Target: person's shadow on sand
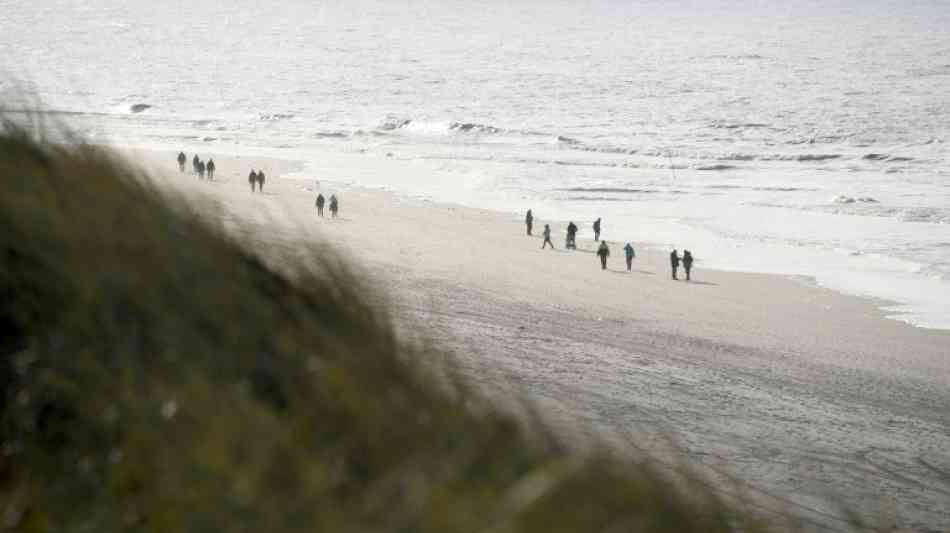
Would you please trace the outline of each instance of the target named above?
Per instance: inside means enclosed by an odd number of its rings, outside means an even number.
[[[697,285],[715,286],[719,286],[719,284],[717,283],[706,281],[699,281],[691,280],[687,281],[683,280],[687,283]]]

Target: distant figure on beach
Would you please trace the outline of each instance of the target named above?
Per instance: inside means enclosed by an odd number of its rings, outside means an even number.
[[[337,197],[332,193],[329,202],[329,208],[332,218],[336,218],[338,213],[339,207],[339,203]]]
[[[203,161],[199,161],[197,166],[198,176],[199,174],[199,179],[203,179],[205,174],[206,166],[204,162]]]
[[[317,209],[318,214],[319,218],[324,216],[324,206],[326,201],[324,196],[320,192],[316,199],[315,205]]]
[[[624,248],[627,270],[630,271],[632,270],[632,261],[635,256],[635,251],[631,243],[627,242]]]
[[[594,238],[595,242],[599,241],[601,239],[599,239],[601,231],[601,218],[598,218],[593,224],[593,228],[595,236]]]
[[[576,250],[576,235],[578,228],[572,221],[567,225],[566,248],[568,249],[572,249]]]
[[[530,236],[532,235],[533,221],[533,217],[532,210],[528,208],[527,214],[526,212],[525,222],[527,230],[527,235]]]
[[[545,224],[543,233],[544,241],[542,245],[542,249],[545,249],[546,245],[550,244],[551,248],[554,249],[553,243],[550,238],[551,234],[551,230],[549,224]]]
[[[610,251],[606,241],[601,241],[601,243],[597,250],[597,254],[601,260],[602,270],[606,270],[607,266],[607,259],[610,255]]]
[[[265,174],[263,170],[262,170],[257,173],[258,192],[263,192],[263,188],[265,181]]]
[[[185,165],[187,158],[183,151],[178,154],[177,160],[181,174],[182,172],[183,174]]]
[[[248,180],[248,181],[251,187],[252,192],[256,191],[255,190],[255,186],[257,181],[257,172],[252,169],[253,170],[249,173]]]
[[[213,159],[209,159],[209,160],[206,167],[208,178],[209,180],[213,180],[214,174],[216,167],[215,163],[214,163]]]
[[[198,169],[198,165],[200,161],[200,160],[197,154],[196,153],[192,160],[193,167],[193,171],[197,174]]]
[[[670,261],[672,272],[672,279],[677,280],[677,270],[679,266],[680,262],[680,258],[677,254],[676,248],[670,253]]]
[[[693,258],[691,252],[688,250],[684,250],[682,258],[683,265],[686,275],[686,280],[690,281],[691,268],[693,263]]]

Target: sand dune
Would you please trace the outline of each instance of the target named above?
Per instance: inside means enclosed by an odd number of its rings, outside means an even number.
[[[693,459],[726,480],[735,475],[757,504],[772,508],[784,506],[831,530],[841,528],[840,511],[828,505],[830,495],[870,516],[889,515],[901,529],[938,531],[950,527],[950,332],[918,329],[883,317],[874,302],[833,293],[800,279],[704,270],[701,257],[714,251],[698,250],[693,283],[671,281],[665,252],[639,242],[633,273],[624,271],[621,242],[611,242],[610,270],[601,272],[592,241],[579,240],[578,252],[562,250],[565,221],[544,220],[544,213],[536,213],[536,234],[545,222],[553,225],[557,250],[540,250],[541,239],[525,236],[521,214],[476,210],[337,185],[330,176],[277,177],[296,168],[289,162],[217,157],[218,181],[206,182],[176,171],[173,154],[150,154],[163,183],[184,191],[216,217],[252,225],[251,239],[260,246],[293,247],[320,240],[330,243],[378,281],[380,288],[395,299],[408,336],[420,325],[460,353],[459,366],[471,380],[502,398],[526,394],[553,424],[574,435],[597,435],[621,446],[661,451],[673,440]],[[340,219],[318,219],[313,205],[316,192],[335,193],[342,199]],[[251,194],[245,177],[251,168],[265,168],[269,178],[264,194]]]

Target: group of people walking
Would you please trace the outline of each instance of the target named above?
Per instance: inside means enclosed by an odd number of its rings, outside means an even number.
[[[672,279],[677,280],[677,271],[680,263],[682,263],[686,276],[686,281],[690,281],[691,270],[693,262],[693,258],[691,252],[688,250],[684,250],[682,257],[679,257],[675,248],[670,255],[670,259],[672,274]]]
[[[339,202],[335,194],[331,194],[329,200],[329,210],[332,218],[336,218],[339,210]],[[316,199],[315,204],[317,210],[318,216],[323,217],[324,215],[324,207],[327,201],[323,194],[319,193]]]
[[[199,179],[204,179],[206,174],[209,180],[213,180],[216,166],[212,158],[206,163],[202,161],[196,153],[192,159],[193,173],[198,175]],[[185,169],[185,165],[187,161],[187,157],[184,152],[180,152],[177,157],[180,172],[184,173]]]
[[[686,280],[690,281],[691,270],[694,258],[689,250],[684,250],[681,258],[674,249],[670,256],[672,275],[672,279],[677,280],[677,272],[681,263],[686,274]],[[607,269],[607,260],[610,255],[610,249],[607,242],[600,240],[601,228],[601,217],[593,222],[594,241],[600,243],[596,251],[601,263],[602,271]],[[576,250],[576,235],[579,227],[571,221],[567,225],[565,248]],[[632,271],[632,262],[636,255],[635,249],[631,243],[627,242],[623,249],[625,257],[627,271]],[[551,239],[551,229],[549,224],[544,224],[542,250],[549,246],[554,250],[554,245]],[[525,221],[528,236],[532,235],[534,216],[531,209],[526,212]]]
[[[263,192],[263,188],[266,178],[265,174],[263,170],[257,171],[252,169],[248,176],[248,181],[250,186],[253,193],[256,185],[258,192]]]

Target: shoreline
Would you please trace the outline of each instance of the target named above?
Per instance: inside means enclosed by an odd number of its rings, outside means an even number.
[[[410,198],[430,200],[434,203],[474,209],[487,209],[503,215],[523,215],[508,206],[488,207],[470,205],[440,198],[449,192],[422,193],[389,185],[370,185],[366,184],[380,181],[376,176],[389,172],[386,165],[396,165],[401,171],[396,173],[400,182],[404,179],[414,180],[413,174],[427,169],[414,169],[414,161],[397,158],[391,159],[378,154],[326,151],[320,150],[289,155],[286,149],[251,148],[250,154],[267,154],[262,157],[251,155],[244,158],[294,161],[296,166],[292,173],[295,179],[307,180],[314,176],[330,174],[339,185],[372,191],[382,190]],[[915,328],[940,331],[950,331],[950,324],[933,315],[933,307],[918,307],[910,296],[905,299],[875,294],[866,287],[841,278],[840,272],[824,277],[817,273],[796,273],[794,267],[784,268],[751,268],[727,259],[732,266],[722,266],[723,258],[713,262],[709,270],[749,274],[763,274],[798,279],[811,279],[815,285],[843,295],[873,302],[882,316],[889,320],[905,323]],[[649,247],[668,250],[668,245],[660,240],[639,240],[638,252]],[[245,149],[234,146],[217,148],[234,157]],[[703,255],[708,255],[708,249],[697,258],[697,269],[705,268]],[[563,227],[567,222],[556,218],[549,220]],[[588,226],[582,222],[581,235],[589,232]],[[151,147],[144,150],[155,152],[163,150]],[[200,145],[201,152],[210,147]],[[696,246],[685,246],[691,249],[696,253]],[[447,175],[443,179],[448,180],[453,176]]]
[[[672,444],[724,486],[734,477],[776,511],[786,506],[829,528],[840,529],[840,510],[829,505],[829,493],[863,516],[875,516],[881,502],[893,500],[900,525],[911,529],[938,528],[950,522],[945,475],[950,471],[950,384],[950,332],[924,329],[886,318],[874,302],[774,274],[750,274],[696,268],[693,283],[670,281],[665,255],[639,244],[633,274],[623,271],[620,246],[614,244],[608,272],[602,272],[592,250],[593,239],[578,239],[578,252],[540,250],[540,239],[525,237],[521,216],[453,205],[347,185],[294,170],[294,162],[272,160],[265,194],[251,194],[246,185],[247,165],[264,161],[256,158],[217,158],[220,181],[202,182],[191,174],[179,175],[172,158],[158,154],[155,176],[198,202],[213,201],[216,215],[248,225],[259,253],[314,243],[329,244],[379,289],[382,303],[394,305],[394,317],[409,338],[420,332],[457,354],[456,367],[474,385],[499,399],[527,398],[557,430],[588,442],[608,441],[622,449],[644,449],[660,453]],[[340,219],[317,219],[313,204],[316,180],[321,191],[336,193],[342,201]]]

